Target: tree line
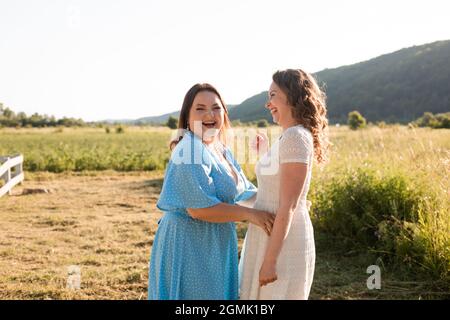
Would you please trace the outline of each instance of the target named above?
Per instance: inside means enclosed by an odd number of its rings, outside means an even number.
[[[81,119],[70,118],[64,117],[60,119],[56,119],[54,116],[42,115],[38,113],[34,113],[29,116],[22,112],[15,113],[11,108],[5,107],[3,103],[0,103],[0,127],[50,127],[63,126],[67,127],[82,126],[87,126],[88,124]]]
[[[107,123],[86,122],[80,119],[64,117],[58,120],[54,116],[42,115],[38,113],[34,113],[29,117],[23,112],[14,113],[14,111],[0,103],[0,127],[35,127],[39,128],[46,127],[56,127],[60,126],[69,127],[99,126],[108,125]],[[430,112],[425,112],[421,117],[410,123],[410,125],[420,127],[443,128],[450,128],[450,112],[434,114]],[[367,124],[367,120],[357,111],[355,110],[347,114],[347,123],[351,129],[364,128]],[[265,119],[256,120],[249,123],[243,123],[238,119],[232,121],[232,126],[249,126],[265,127],[269,126],[269,122]],[[178,119],[172,116],[170,116],[165,125],[172,129],[176,129],[178,125]]]
[[[410,122],[408,125],[412,127],[428,127],[436,129],[440,129],[444,128],[449,129],[450,127],[450,112],[434,114],[430,112],[425,112],[423,115],[414,121]],[[355,130],[363,128],[367,126],[367,120],[362,116],[360,112],[355,110],[349,113],[347,123],[349,125],[350,129]],[[379,126],[382,127],[386,124],[383,121],[375,123]]]

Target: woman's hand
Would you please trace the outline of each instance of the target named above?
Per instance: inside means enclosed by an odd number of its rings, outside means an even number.
[[[268,149],[268,137],[263,133],[257,133],[255,137],[252,141],[250,145],[252,149],[258,153],[258,155],[264,154]]]
[[[264,260],[259,273],[259,283],[261,287],[277,280],[276,263],[276,261],[270,261]]]
[[[275,218],[275,215],[271,213],[264,211],[254,209],[253,208],[248,220],[249,222],[258,226],[263,229],[264,233],[265,231],[268,236],[270,236]]]

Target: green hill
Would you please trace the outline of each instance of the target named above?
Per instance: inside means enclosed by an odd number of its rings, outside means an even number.
[[[237,106],[231,110],[229,112],[230,119],[233,120],[239,119],[240,121],[245,122],[262,119],[266,119],[271,120],[271,114],[264,106],[267,101],[267,90],[257,95],[251,97],[247,99]]]
[[[353,110],[357,110],[370,121],[400,122],[404,123],[417,119],[425,112],[440,113],[450,111],[450,41],[439,41],[433,43],[407,48],[366,61],[333,69],[326,69],[314,74],[321,86],[325,88],[330,121],[342,123],[346,122],[348,113]],[[264,107],[267,97],[267,92],[265,91],[246,100],[229,112],[231,119],[239,119],[244,122],[262,119],[271,120],[271,115]]]
[[[149,124],[161,124],[166,123],[170,116],[172,116],[178,119],[179,115],[179,111],[174,111],[176,112],[173,112],[165,114],[159,116],[147,117],[137,119],[135,122]]]
[[[179,111],[169,113],[158,116],[146,117],[135,120],[134,119],[134,123],[147,124],[165,124],[169,118],[171,116],[172,116],[178,119],[179,117]],[[227,105],[229,112],[237,105],[235,105],[229,104],[231,105]]]

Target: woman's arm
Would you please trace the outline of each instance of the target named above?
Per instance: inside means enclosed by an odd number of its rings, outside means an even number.
[[[187,211],[193,218],[208,222],[217,223],[221,223],[243,221],[248,221],[260,227],[269,235],[270,235],[274,221],[274,215],[270,213],[238,205],[234,205],[225,203],[221,203],[214,206],[206,208],[197,208],[199,209],[188,208]]]
[[[280,204],[276,216],[271,235],[269,239],[263,263],[260,272],[260,286],[264,285],[277,280],[276,269],[276,263],[284,241],[288,235],[293,216],[305,183],[307,172],[307,164],[295,162],[280,164]]]

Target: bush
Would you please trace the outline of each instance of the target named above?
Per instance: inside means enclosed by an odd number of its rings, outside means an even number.
[[[360,168],[337,176],[326,183],[319,186],[313,186],[311,196],[315,221],[315,227],[334,237],[344,250],[368,250],[381,254],[386,261],[401,263],[411,268],[418,267],[432,273],[441,278],[449,278],[449,267],[450,260],[448,228],[445,224],[439,225],[438,208],[442,208],[434,197],[427,193],[427,188],[413,183],[406,175],[399,173],[383,176],[379,176],[371,170]],[[447,213],[443,212],[441,218]]]
[[[261,119],[263,120],[259,120],[257,123],[257,127],[261,128],[264,127],[268,127],[269,125],[268,121],[265,119]]]
[[[178,121],[175,117],[171,116],[170,116],[167,121],[166,123],[166,127],[167,126],[171,129],[176,129],[178,126]]]
[[[110,128],[109,127],[105,127],[105,131],[108,135],[110,132]]]
[[[412,125],[420,127],[442,128],[450,128],[450,112],[446,113],[437,114],[435,115],[429,112],[425,112],[422,117],[418,118],[416,121],[412,122]]]
[[[436,117],[437,120],[439,124],[438,123],[438,128],[450,128],[450,113],[446,113],[444,114],[437,114]]]
[[[348,114],[348,123],[349,127],[353,130],[358,130],[356,129],[364,128],[366,125],[366,119],[357,111],[353,111]]]
[[[123,126],[120,126],[116,127],[116,132],[117,134],[121,134],[125,133],[125,130]]]
[[[357,171],[344,174],[342,178],[336,178],[330,182],[328,187],[324,192],[328,201],[318,203],[317,212],[327,213],[321,221],[321,226],[334,234],[337,234],[348,240],[350,244],[356,242],[365,246],[371,246],[376,245],[379,239],[377,234],[379,223],[388,221],[403,220],[416,223],[418,218],[416,213],[421,203],[421,195],[414,190],[410,190],[404,178],[399,176],[389,177],[382,179],[377,178],[374,173],[367,170],[359,169]]]

